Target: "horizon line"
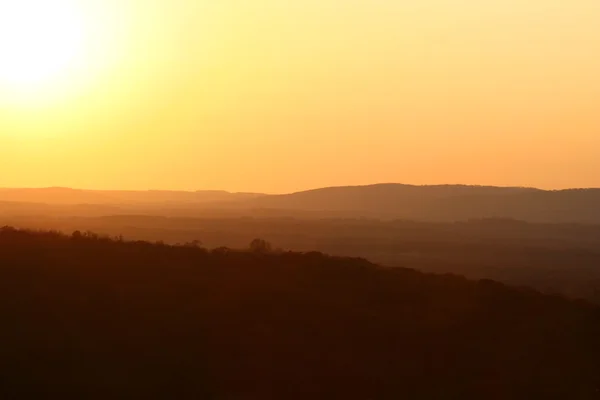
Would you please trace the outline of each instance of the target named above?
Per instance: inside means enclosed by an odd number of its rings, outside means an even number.
[[[195,193],[208,192],[238,194],[271,195],[271,196],[286,195],[329,189],[350,188],[360,188],[380,186],[402,186],[423,188],[430,187],[460,187],[514,189],[525,189],[549,192],[554,192],[576,190],[591,190],[600,189],[600,187],[579,187],[545,188],[533,186],[507,185],[476,184],[456,183],[418,184],[413,184],[397,182],[382,182],[378,183],[358,184],[323,186],[287,192],[237,191],[222,189],[158,189],[154,188],[142,189],[120,189],[112,188],[108,189],[88,188],[64,186],[42,186],[36,187],[32,186],[16,187],[0,187],[0,190],[48,190],[50,189],[95,192],[108,192],[112,191],[123,192],[154,192]]]

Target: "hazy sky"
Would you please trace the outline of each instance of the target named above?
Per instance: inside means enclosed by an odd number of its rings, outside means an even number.
[[[235,191],[286,192],[322,186],[390,182],[422,184],[453,183],[537,186],[547,188],[600,186],[600,1],[596,0],[301,0],[57,0],[56,24],[60,25],[64,7],[76,7],[85,38],[70,72],[26,90],[5,77],[0,89],[0,186],[66,186],[88,188],[148,189],[223,189]],[[0,46],[0,63],[7,59]]]

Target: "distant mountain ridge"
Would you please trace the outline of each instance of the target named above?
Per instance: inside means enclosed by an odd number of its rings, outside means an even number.
[[[312,210],[339,212],[348,215],[388,219],[410,219],[434,221],[453,221],[486,218],[508,218],[536,222],[567,222],[600,223],[600,189],[574,189],[549,191],[533,188],[454,185],[418,186],[398,184],[379,184],[367,186],[334,187],[295,193],[287,195],[267,196],[253,199],[245,203],[262,208]]]
[[[135,207],[143,208],[145,213],[160,215],[168,210],[178,210],[178,215],[209,210],[228,210],[239,215],[251,215],[258,212],[276,216],[300,216],[353,218],[406,219],[430,221],[456,221],[487,218],[508,218],[533,222],[600,223],[600,189],[543,190],[538,188],[453,185],[418,186],[392,183],[363,186],[330,187],[279,195],[248,193],[233,193],[222,191],[101,191],[60,188],[30,189],[0,189],[0,202],[18,202],[41,203],[53,205],[96,205],[124,207],[124,213],[135,213]]]
[[[203,191],[179,191],[157,190],[138,191],[130,190],[87,190],[59,187],[51,187],[47,188],[14,188],[0,189],[0,201],[23,202],[67,205],[88,204],[109,204],[113,205],[124,204],[177,203],[201,203],[244,200],[256,197],[263,194],[243,193],[232,193],[224,191],[209,190]]]

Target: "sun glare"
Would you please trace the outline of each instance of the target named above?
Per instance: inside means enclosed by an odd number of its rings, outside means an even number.
[[[0,0],[0,90],[36,92],[70,74],[81,60],[84,49],[84,21],[75,4],[68,0]]]

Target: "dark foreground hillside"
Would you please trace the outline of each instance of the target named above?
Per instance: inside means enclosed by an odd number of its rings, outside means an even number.
[[[55,398],[109,399],[288,399],[292,398],[355,399],[482,399],[600,399],[600,311],[591,305],[504,286],[490,281],[472,282],[458,277],[428,275],[405,269],[382,269],[358,259],[331,258],[318,254],[207,251],[194,247],[172,247],[156,244],[119,242],[78,235],[68,237],[50,233],[28,233],[5,228],[0,233],[0,399]]]
[[[290,218],[173,218],[155,216],[118,216],[94,218],[48,218],[37,217],[0,218],[0,225],[9,225],[40,230],[58,230],[65,232],[87,229],[113,236],[122,234],[131,239],[152,241],[161,240],[173,244],[200,240],[207,246],[241,248],[258,236],[284,248],[305,251],[319,251],[330,254],[365,258],[389,267],[404,267],[426,272],[459,274],[471,279],[490,279],[511,285],[532,287],[544,293],[559,294],[574,299],[583,298],[600,305],[600,225],[568,224],[536,224],[504,219],[476,220],[452,223],[433,223],[410,221],[386,221],[362,219],[327,219],[317,220]]]

